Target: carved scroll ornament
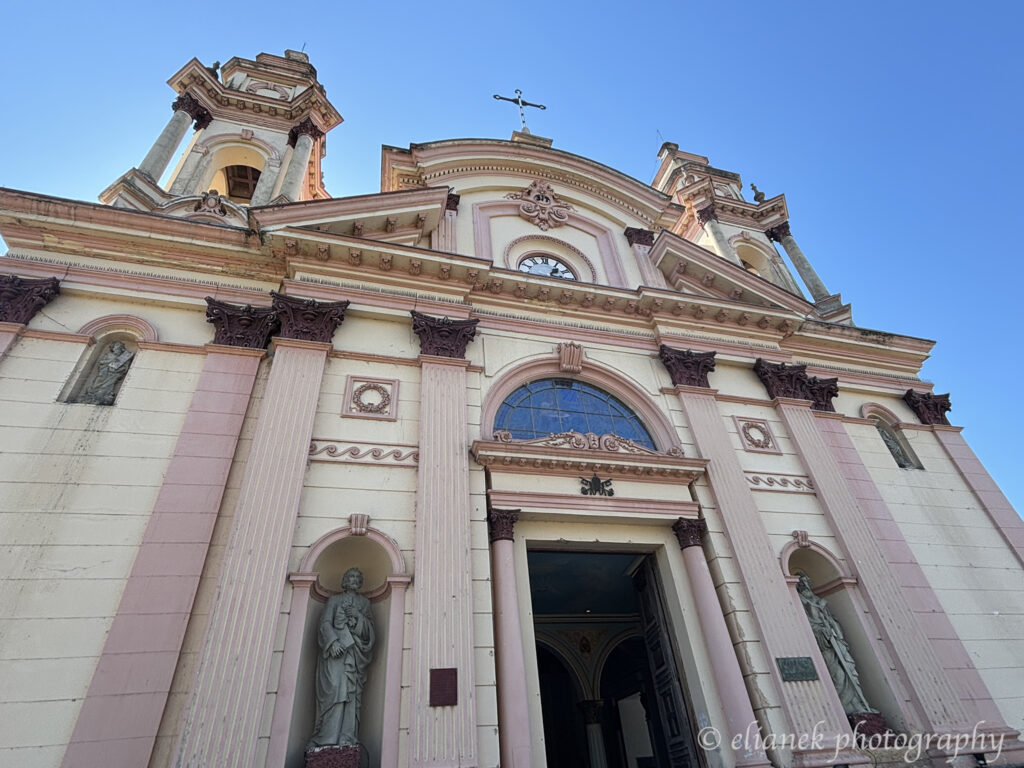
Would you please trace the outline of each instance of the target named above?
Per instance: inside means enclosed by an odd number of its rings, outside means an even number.
[[[945,415],[951,409],[950,394],[938,395],[925,392],[917,392],[909,388],[903,398],[918,417],[922,424],[931,425],[937,424],[942,425],[949,425],[949,421]]]
[[[812,409],[827,412],[835,412],[831,401],[838,395],[838,378],[822,379],[806,375],[806,365],[790,365],[769,363],[758,357],[753,369],[764,385],[770,397],[777,398],[781,397],[808,400],[812,402]]]
[[[560,448],[571,448],[579,450],[596,450],[644,455],[683,457],[682,448],[673,448],[662,454],[622,437],[609,433],[598,435],[594,433],[581,433],[572,431],[550,435],[546,437],[529,440],[514,440],[510,432],[503,430],[495,430],[494,441],[505,443],[515,442],[520,445],[529,445]]]
[[[39,279],[25,279],[15,276],[0,276],[0,322],[27,324],[37,312],[59,294],[59,280],[54,277]]]
[[[659,348],[659,356],[669,373],[674,386],[689,386],[709,388],[708,374],[715,369],[715,352],[699,353],[688,350],[677,350],[662,344]]]
[[[533,223],[543,231],[565,224],[569,218],[569,212],[575,209],[571,205],[562,201],[555,195],[552,187],[549,183],[539,180],[534,180],[523,192],[510,193],[506,195],[507,199],[520,200],[519,215],[524,219]]]
[[[207,321],[215,326],[214,344],[259,349],[265,349],[271,336],[279,326],[276,312],[270,308],[255,308],[250,305],[241,306],[219,301],[210,297],[206,297],[207,307]]]
[[[343,321],[345,311],[350,302],[346,301],[328,303],[288,296],[271,291],[273,309],[278,316],[281,325],[280,336],[284,338],[326,343],[330,343],[336,329]]]
[[[437,318],[412,310],[411,314],[413,321],[413,330],[420,339],[420,353],[426,355],[432,355],[457,359],[464,359],[467,345],[475,336],[478,319],[454,320],[447,317]]]

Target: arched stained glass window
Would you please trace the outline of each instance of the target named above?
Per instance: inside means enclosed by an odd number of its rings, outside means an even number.
[[[653,450],[655,446],[650,434],[636,415],[624,404],[612,395],[586,383],[569,379],[542,379],[522,386],[507,397],[499,407],[495,419],[494,430],[507,430],[514,439],[528,440],[571,431],[600,434],[611,433]]]

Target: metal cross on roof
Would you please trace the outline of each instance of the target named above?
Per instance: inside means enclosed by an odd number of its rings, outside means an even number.
[[[523,133],[531,133],[527,127],[524,112],[524,107],[534,107],[542,110],[546,110],[546,106],[527,102],[522,99],[522,91],[519,89],[515,89],[516,98],[504,97],[497,94],[492,95],[495,100],[504,100],[518,104]]]

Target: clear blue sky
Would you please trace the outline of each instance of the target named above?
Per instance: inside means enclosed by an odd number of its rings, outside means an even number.
[[[787,194],[793,233],[827,285],[852,303],[858,325],[939,340],[922,376],[953,396],[951,416],[1017,508],[1024,508],[1024,471],[1018,466],[1024,430],[1016,289],[1024,277],[1017,236],[1022,201],[1022,59],[1019,36],[1024,20],[1024,3],[872,2],[487,3],[450,1],[439,3],[198,3],[149,9],[138,3],[7,3],[0,13],[7,67],[0,124],[0,185],[88,200],[142,158],[172,112],[166,79],[194,55],[205,63],[305,47],[345,122],[329,136],[325,173],[328,191],[338,196],[379,190],[380,145],[475,136],[505,138],[518,126],[514,107],[490,98],[521,88],[526,98],[549,106],[529,117],[532,131],[553,138],[556,147],[598,160],[646,182],[651,180],[662,140],[672,141],[774,194]]]

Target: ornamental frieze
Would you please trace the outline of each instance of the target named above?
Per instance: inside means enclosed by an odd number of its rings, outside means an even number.
[[[674,447],[663,453],[649,449],[625,438],[609,433],[598,435],[594,433],[582,433],[571,431],[528,440],[514,440],[510,432],[503,430],[495,430],[494,440],[501,443],[513,443],[525,446],[537,446],[618,452],[643,455],[681,457],[685,454],[680,447]]]
[[[39,310],[59,295],[59,280],[54,277],[38,279],[24,279],[11,275],[0,276],[0,322],[27,324]]]
[[[288,296],[271,291],[273,307],[280,321],[280,337],[284,338],[326,343],[330,343],[336,329],[343,321],[345,311],[350,302],[346,301],[328,303]]]
[[[536,179],[525,189],[521,192],[508,193],[506,199],[520,200],[519,215],[524,219],[531,222],[544,231],[567,223],[569,216],[569,212],[575,210],[571,205],[561,200],[556,196],[550,183]]]
[[[460,359],[464,359],[467,346],[475,336],[478,319],[454,320],[447,317],[437,318],[412,310],[413,330],[420,339],[420,354]]]
[[[369,464],[373,463],[392,466],[413,467],[418,466],[419,450],[417,445],[363,443],[322,438],[312,438],[309,450],[310,461],[323,461],[347,463]]]
[[[758,357],[753,369],[764,385],[771,398],[790,398],[808,400],[812,402],[812,409],[827,412],[835,412],[831,401],[838,395],[838,378],[822,379],[806,375],[806,365],[792,365],[769,363]]]
[[[918,417],[922,424],[931,425],[949,425],[949,421],[945,415],[951,409],[950,394],[938,395],[925,392],[917,392],[909,388],[903,398]]]
[[[207,308],[206,316],[208,322],[213,324],[215,328],[213,343],[223,345],[257,349],[265,349],[271,336],[278,329],[278,320],[276,310],[269,308],[255,308],[250,305],[234,305],[206,296]]]
[[[659,348],[659,356],[668,371],[674,386],[688,386],[709,388],[708,374],[715,370],[715,352],[700,353],[689,350],[678,350],[662,344]]]

